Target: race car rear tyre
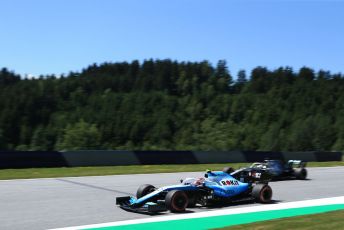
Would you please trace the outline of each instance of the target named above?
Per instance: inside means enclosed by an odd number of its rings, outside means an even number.
[[[224,172],[229,174],[235,171],[232,167],[224,167],[223,169],[223,173]]]
[[[140,186],[137,191],[136,196],[138,198],[140,198],[156,190],[156,188],[152,185],[148,184],[144,184]]]
[[[188,205],[189,201],[188,197],[185,192],[177,190],[173,190],[168,192],[165,198],[165,204],[168,210],[169,210],[172,212],[178,213],[179,212],[184,212],[186,208]]]
[[[265,184],[258,184],[254,186],[252,191],[252,195],[256,202],[263,203],[267,203],[271,202],[272,194],[272,190],[270,186]]]
[[[296,178],[301,180],[305,180],[307,176],[307,170],[304,168],[297,168],[299,169],[294,169],[294,174]]]

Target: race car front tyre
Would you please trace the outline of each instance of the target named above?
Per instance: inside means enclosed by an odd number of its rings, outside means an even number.
[[[307,176],[307,170],[304,168],[296,168],[298,169],[294,169],[294,174],[296,178],[301,180],[305,180]]]
[[[165,198],[165,204],[168,210],[169,210],[172,212],[178,213],[179,212],[184,212],[189,202],[188,197],[185,192],[177,190],[173,190],[168,192]]]
[[[267,203],[271,202],[272,194],[272,190],[270,186],[265,184],[258,184],[254,186],[252,191],[252,195],[256,202],[263,203]]]
[[[148,184],[144,184],[140,186],[137,191],[136,196],[138,199],[156,190],[156,188],[152,185]]]

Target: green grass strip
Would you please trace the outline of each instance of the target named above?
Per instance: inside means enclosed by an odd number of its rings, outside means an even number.
[[[247,224],[238,225],[222,228],[220,230],[291,230],[289,229],[298,230],[326,230],[331,229],[335,230],[339,229],[343,229],[344,223],[344,210],[338,210],[336,211],[332,211],[324,213],[307,215],[278,219],[271,220],[258,222]]]
[[[338,204],[336,205],[332,205],[318,206],[298,208],[278,210],[268,211],[264,211],[251,213],[235,214],[218,216],[201,218],[197,218],[177,220],[166,221],[136,224],[120,226],[112,226],[97,228],[91,228],[88,230],[115,230],[119,229],[124,230],[133,230],[137,229],[144,230],[179,229],[185,229],[189,230],[198,229],[211,229],[250,223],[261,221],[304,215],[320,213],[344,209],[344,204]]]
[[[143,165],[121,166],[84,167],[52,168],[40,168],[18,169],[0,169],[0,180],[9,179],[21,179],[42,178],[65,177],[91,176],[112,175],[130,174],[153,173],[162,173],[185,172],[190,172],[205,171],[206,169],[217,170],[221,170],[225,167],[229,166],[236,169],[241,167],[245,167],[250,165],[250,163],[224,163],[222,164],[197,164],[175,165]],[[309,167],[321,167],[340,166],[344,166],[344,161],[337,161],[335,162],[310,162],[306,165]]]

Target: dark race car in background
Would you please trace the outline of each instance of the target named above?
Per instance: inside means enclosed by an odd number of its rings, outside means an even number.
[[[306,162],[299,160],[289,160],[288,162],[284,162],[280,160],[266,160],[263,162],[259,162],[253,163],[250,167],[240,169],[231,174],[240,179],[241,175],[252,174],[257,174],[258,177],[262,175],[268,176],[269,175],[272,180],[295,179],[305,180],[307,177]],[[228,168],[225,168],[224,171],[228,170]]]
[[[129,211],[143,213],[155,213],[169,210],[172,212],[184,212],[188,206],[190,208],[197,206],[223,205],[234,202],[241,201],[253,201],[261,203],[270,203],[272,196],[272,190],[267,181],[261,178],[266,178],[264,174],[244,174],[238,179],[229,172],[217,171],[213,172],[208,170],[203,178],[188,178],[181,180],[181,184],[166,186],[159,188],[146,184],[139,187],[137,191],[136,197],[116,197],[116,204],[123,209]]]

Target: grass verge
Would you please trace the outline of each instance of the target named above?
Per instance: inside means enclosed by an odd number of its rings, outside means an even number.
[[[310,230],[317,229],[315,230],[338,229],[343,229],[344,223],[344,209],[339,211],[333,211],[320,214],[315,214],[295,217],[279,219],[267,221],[258,222],[254,223],[235,226],[221,228],[221,230],[279,230],[287,230],[291,229],[304,230]]]
[[[207,169],[220,170],[224,167],[229,166],[234,168],[238,168],[248,166],[250,163],[228,163],[224,164],[198,164],[176,165],[146,165],[124,166],[113,166],[91,167],[76,167],[54,168],[41,168],[19,169],[0,169],[0,180],[9,179],[18,179],[41,178],[62,177],[85,176],[117,175],[126,174],[153,173],[183,172],[204,171]],[[340,161],[335,162],[309,162],[307,167],[321,167],[340,166],[344,166],[344,162]]]

